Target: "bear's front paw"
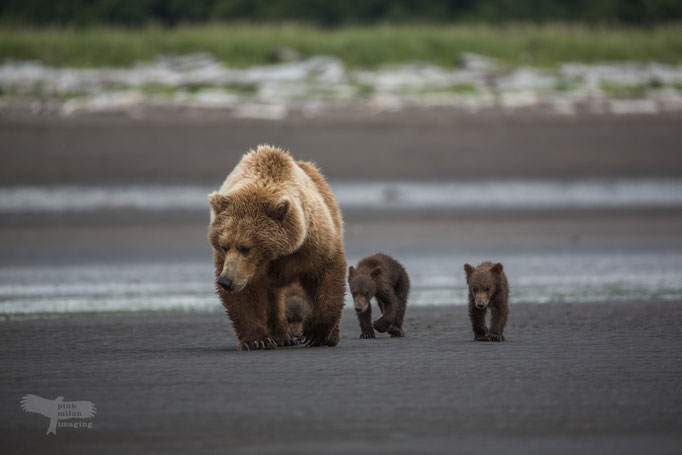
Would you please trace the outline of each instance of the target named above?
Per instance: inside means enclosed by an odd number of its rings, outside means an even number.
[[[359,338],[362,339],[367,339],[376,338],[374,331],[373,330],[371,331],[363,332],[360,336]]]
[[[504,341],[504,336],[498,333],[494,332],[489,332],[487,335],[487,337],[488,341],[499,342]]]
[[[474,341],[481,341],[485,342],[489,341],[489,339],[487,335],[482,335],[478,334],[474,336]]]
[[[374,329],[381,333],[382,333],[386,332],[389,328],[391,324],[387,321],[383,319],[379,319],[373,323],[373,325]]]
[[[392,326],[388,329],[388,333],[389,333],[391,337],[404,337],[405,335],[402,329],[394,326]]]
[[[265,349],[276,349],[277,345],[271,338],[264,338],[266,339],[251,341],[240,341],[238,349],[240,351],[247,351]]]

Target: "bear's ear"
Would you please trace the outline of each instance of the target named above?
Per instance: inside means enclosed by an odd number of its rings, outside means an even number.
[[[289,200],[283,199],[271,206],[268,210],[268,215],[272,218],[277,221],[282,221],[286,215],[289,209],[290,205]]]
[[[503,266],[501,263],[497,263],[493,265],[491,269],[493,273],[501,273],[503,270]]]
[[[354,266],[350,266],[348,270],[348,276],[349,280],[353,278],[351,277],[354,277],[357,272],[357,271]]]
[[[464,270],[466,274],[467,279],[467,283],[474,271],[474,268],[468,263],[464,265]]]
[[[381,268],[377,266],[371,271],[370,276],[374,279],[378,279],[382,273]]]
[[[209,194],[208,198],[210,205],[212,209],[216,214],[225,211],[229,207],[230,203],[229,198],[218,193],[218,192],[214,192]]]

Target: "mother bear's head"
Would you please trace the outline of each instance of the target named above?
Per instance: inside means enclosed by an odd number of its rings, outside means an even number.
[[[209,230],[209,239],[214,251],[214,261],[218,286],[227,292],[238,292],[244,289],[252,279],[267,271],[267,266],[270,261],[292,253],[298,249],[304,241],[306,232],[302,208],[297,200],[261,185],[246,185],[227,195],[215,192],[209,195],[209,201],[211,208],[211,222]]]

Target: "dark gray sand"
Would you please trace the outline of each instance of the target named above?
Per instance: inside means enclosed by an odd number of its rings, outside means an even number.
[[[290,348],[257,352],[240,352],[223,314],[138,314],[65,317],[8,321],[0,323],[0,401],[0,437],[3,453],[119,453],[142,452],[182,453],[215,451],[221,453],[532,453],[679,453],[682,446],[682,360],[680,334],[682,303],[513,304],[506,343],[473,343],[464,306],[408,308],[405,338],[360,340],[355,315],[347,311],[343,319],[343,341],[335,348]],[[18,401],[29,392],[43,397],[93,401],[98,409],[91,429],[58,428],[56,435],[45,436],[49,419],[21,411]]]

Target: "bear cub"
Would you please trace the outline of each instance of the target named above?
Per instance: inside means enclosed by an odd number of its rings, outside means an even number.
[[[348,282],[353,299],[361,330],[360,338],[375,338],[374,328],[381,333],[387,332],[393,337],[403,337],[404,333],[402,327],[410,286],[408,274],[400,263],[386,254],[378,253],[366,257],[360,261],[356,267],[349,266]],[[383,315],[372,324],[370,299],[374,296]]]
[[[285,310],[285,315],[288,325],[289,333],[293,339],[298,340],[303,336],[303,323],[309,312],[309,306],[307,298],[302,288],[297,283],[287,287],[284,293],[286,305]]]
[[[509,312],[508,305],[509,295],[508,282],[501,263],[483,262],[475,268],[468,264],[464,265],[468,287],[468,310],[474,334],[474,341],[495,341],[499,342],[506,340],[503,334]],[[486,325],[486,312],[490,307],[491,319],[490,330]]]

